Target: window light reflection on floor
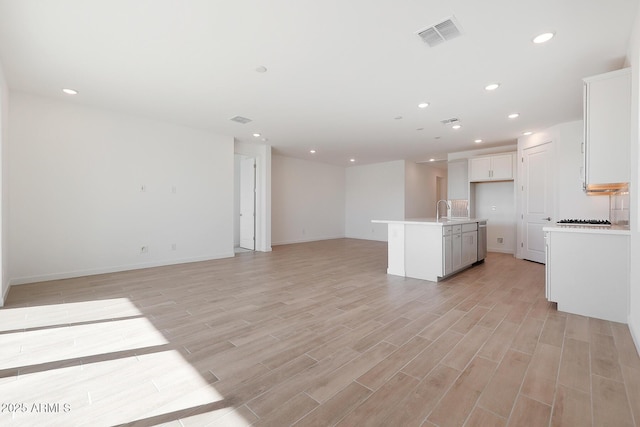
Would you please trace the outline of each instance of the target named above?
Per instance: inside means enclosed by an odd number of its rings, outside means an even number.
[[[141,420],[143,425],[153,425],[156,418],[190,421],[198,424],[206,420],[224,419],[226,425],[247,424],[228,401],[188,363],[176,349],[172,349],[169,342],[128,299],[117,299],[0,310],[0,391],[3,401],[24,405],[9,413],[0,413],[0,424],[10,420],[20,425],[77,425],[89,423],[93,426],[121,424]]]

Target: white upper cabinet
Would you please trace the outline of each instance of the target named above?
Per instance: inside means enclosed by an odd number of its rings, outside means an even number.
[[[515,157],[514,153],[506,153],[487,156],[475,157],[469,159],[469,182],[492,181],[514,180],[514,169]]]
[[[584,79],[584,173],[585,185],[630,182],[630,143],[631,111],[631,70],[627,68]]]

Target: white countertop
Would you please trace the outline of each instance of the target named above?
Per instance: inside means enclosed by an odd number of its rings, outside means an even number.
[[[371,220],[372,223],[400,224],[413,224],[428,225],[439,226],[457,224],[475,223],[476,222],[486,221],[486,219],[476,218],[450,218],[444,217],[437,220],[434,218],[412,218],[401,220]]]
[[[556,232],[576,233],[591,234],[607,234],[630,235],[630,230],[626,227],[618,226],[614,225],[606,227],[594,227],[590,226],[570,225],[556,225],[552,226],[543,227],[543,231]]]

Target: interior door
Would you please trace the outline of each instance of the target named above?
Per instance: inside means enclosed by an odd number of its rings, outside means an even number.
[[[256,179],[255,159],[250,157],[243,157],[240,162],[240,247],[251,250],[255,250],[255,198],[256,193],[255,189]]]
[[[543,227],[551,224],[553,209],[552,174],[552,141],[544,144],[529,148],[523,150],[523,178],[522,187],[523,197],[522,232],[523,238],[521,252],[524,259],[541,263],[545,263],[545,244]]]

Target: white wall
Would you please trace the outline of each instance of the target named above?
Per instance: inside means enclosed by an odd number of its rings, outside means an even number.
[[[471,157],[478,156],[500,153],[511,152],[516,151],[517,144],[511,144],[513,145],[500,146],[496,147],[484,148],[480,148],[472,150],[450,153],[446,156],[448,161],[452,161],[462,159],[467,159]]]
[[[521,137],[518,141],[518,160],[524,154],[522,150],[552,141],[553,165],[553,201],[554,205],[552,217],[553,222],[563,219],[580,218],[607,219],[609,215],[609,197],[603,196],[587,196],[582,187],[582,174],[583,158],[581,145],[583,140],[583,120],[579,120],[571,122],[562,123],[545,130],[526,137]],[[522,210],[522,199],[518,196],[516,205],[517,213]],[[522,225],[519,220],[518,235],[518,241],[522,241]],[[520,246],[517,245],[516,256],[521,257]],[[515,194],[520,195],[521,191]]]
[[[636,261],[640,259],[640,199],[639,195],[640,187],[640,168],[639,163],[640,149],[640,110],[639,106],[640,92],[640,10],[639,8],[635,21],[628,52],[628,61],[632,68],[632,118],[631,141],[631,181],[630,185],[631,193],[631,244],[630,257],[631,261],[630,282],[630,312],[628,323],[637,348],[640,354],[640,264]]]
[[[473,183],[469,184],[470,209],[474,217],[488,220],[487,225],[487,251],[516,254],[516,244],[518,240],[517,225],[516,197],[514,189],[518,184],[517,179],[513,181],[501,182]],[[485,148],[448,154],[448,160],[453,161],[491,154],[512,152],[516,151],[517,145],[508,145],[508,146]],[[449,176],[449,181],[456,181],[456,177]],[[498,243],[497,237],[503,238],[503,243]]]
[[[233,139],[185,127],[80,106],[70,103],[12,92],[10,106],[9,153],[11,160],[9,173],[10,187],[9,220],[11,224],[9,242],[10,249],[9,270],[12,284],[191,261],[233,256]],[[141,253],[141,246],[148,246],[148,253]]]
[[[353,238],[383,241],[387,241],[387,224],[371,224],[372,219],[404,219],[405,173],[405,161],[394,161],[369,165],[347,167],[346,172],[345,236],[349,238]]]
[[[424,218],[436,216],[436,211],[437,177],[441,177],[446,179],[447,174],[445,170],[439,169],[426,164],[418,163],[407,161],[405,164],[405,210],[404,214],[405,218]]]
[[[0,307],[4,305],[9,288],[8,264],[9,250],[9,242],[8,238],[9,234],[9,179],[8,175],[9,167],[8,142],[9,116],[9,91],[3,71],[1,63],[0,66],[0,187],[2,195],[0,201],[0,282]]]
[[[514,199],[514,181],[505,181],[503,182],[497,182],[475,183],[472,186],[475,196],[476,209],[475,213],[475,217],[487,219],[487,250],[491,252],[500,252],[504,253],[515,254],[516,250],[516,213]],[[498,238],[502,238],[502,243],[498,243]]]
[[[446,172],[428,165],[405,161],[397,161],[344,168],[313,162],[274,155],[272,172],[273,188],[273,206],[272,223],[274,244],[280,244],[345,237],[383,241],[387,241],[387,228],[385,224],[372,224],[371,219],[399,219],[435,216],[436,176],[446,176]]]
[[[272,239],[274,245],[328,239],[345,237],[345,168],[331,165],[286,157],[277,155],[272,156]]]
[[[605,196],[587,196],[582,187],[582,174],[583,158],[581,146],[583,138],[583,120],[562,123],[530,136],[520,138],[518,148],[518,159],[522,156],[523,149],[549,142],[553,143],[554,205],[553,221],[568,218],[584,218],[607,219],[609,215],[609,198]]]

